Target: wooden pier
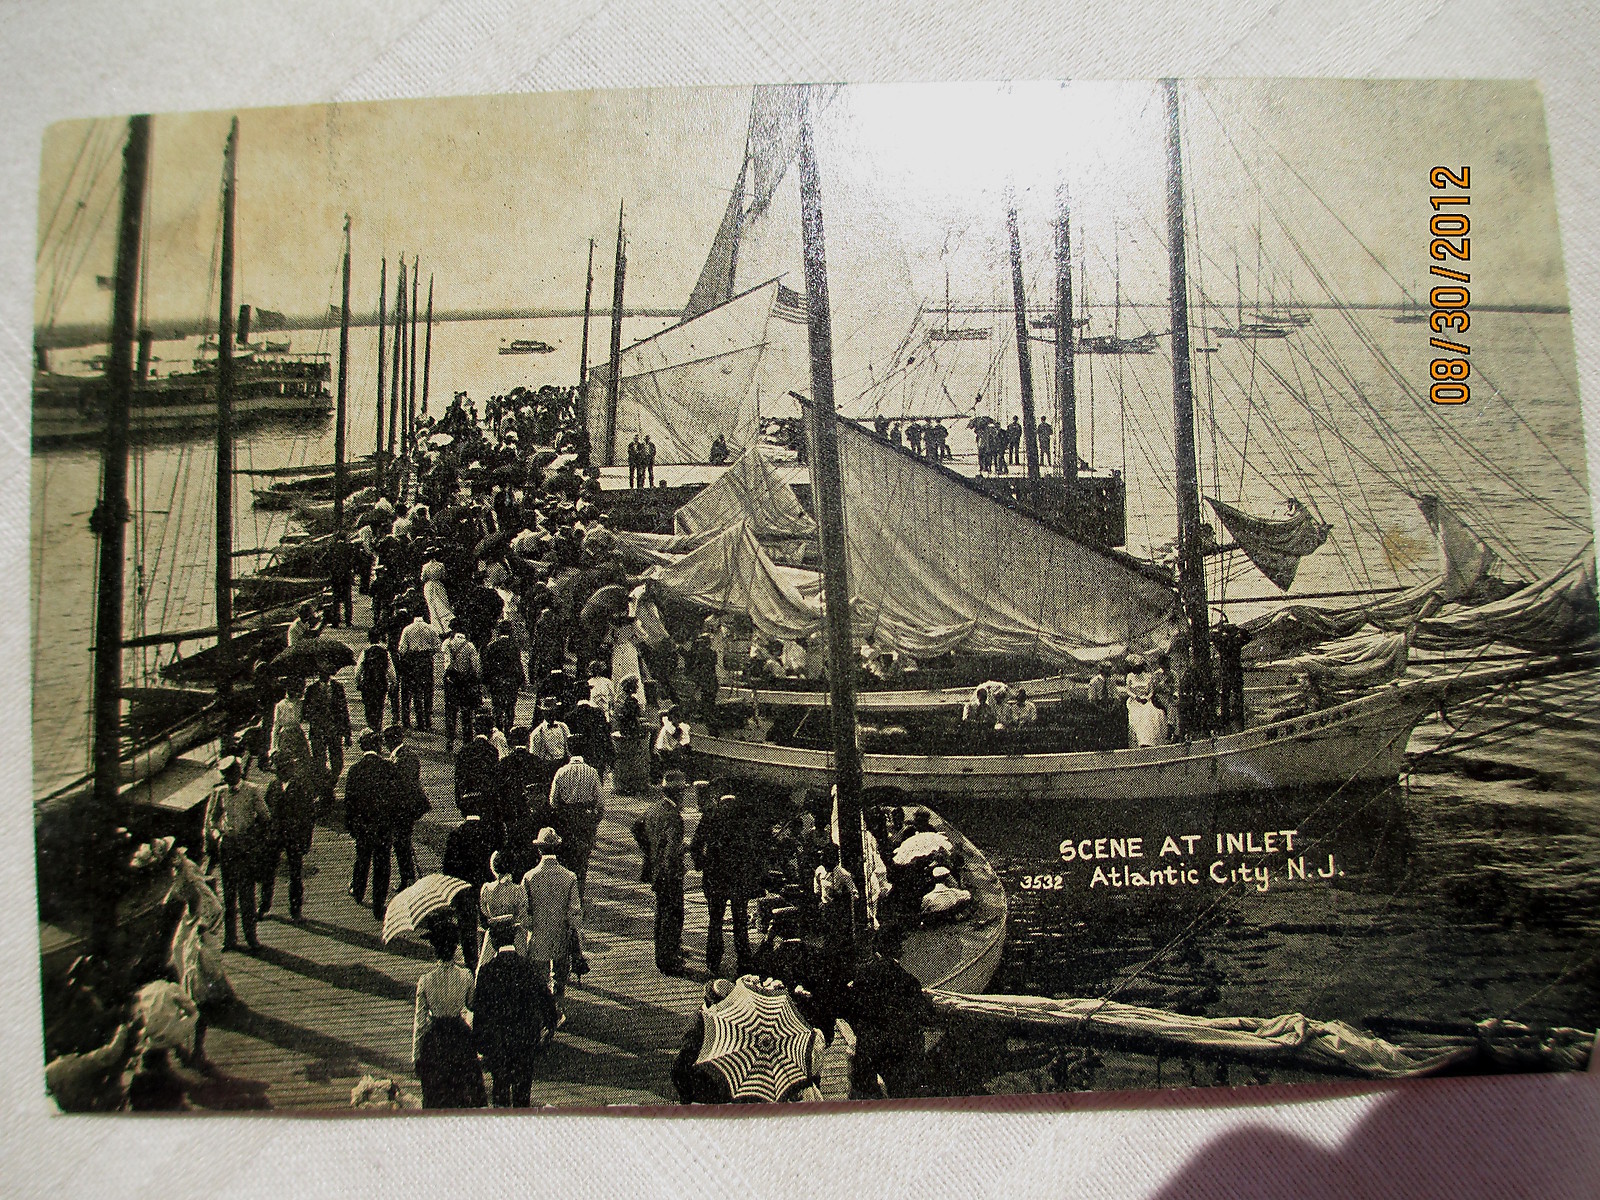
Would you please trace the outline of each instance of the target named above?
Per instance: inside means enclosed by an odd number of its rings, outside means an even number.
[[[287,920],[287,880],[280,874],[273,910],[259,926],[260,956],[229,952],[223,959],[238,1000],[208,1031],[204,1049],[217,1069],[191,1092],[192,1101],[201,1107],[328,1111],[349,1108],[352,1089],[364,1075],[392,1079],[419,1101],[421,1093],[412,1068],[411,1039],[416,982],[434,961],[425,940],[408,936],[385,946],[369,903],[360,906],[348,895],[355,847],[339,823],[319,823],[306,862],[305,922],[296,926]],[[703,996],[706,907],[693,872],[686,881],[685,949],[690,976],[664,977],[653,965],[653,893],[639,881],[639,854],[629,828],[655,797],[616,795],[607,781],[604,816],[587,878],[585,943],[591,971],[568,985],[566,1024],[540,1059],[531,1096],[534,1106],[676,1105],[669,1073],[683,1033]],[[415,826],[418,872],[437,871],[446,836],[461,817],[453,802],[453,765],[443,754],[443,734],[410,732],[407,740],[423,760],[423,781],[435,808]],[[823,1087],[829,1098],[845,1098],[847,1032],[830,1049]],[[519,701],[519,721],[532,724],[532,695]],[[360,705],[345,671],[355,726],[361,728]],[[691,805],[685,813],[691,831],[698,814]]]

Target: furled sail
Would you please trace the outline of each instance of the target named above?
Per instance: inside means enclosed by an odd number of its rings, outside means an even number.
[[[764,551],[750,524],[742,521],[722,530],[696,549],[651,570],[648,575],[678,597],[718,611],[747,613],[756,629],[768,637],[798,640],[821,626],[820,587],[816,573],[776,565]]]
[[[1316,520],[1311,513],[1291,498],[1289,504],[1292,515],[1286,519],[1272,519],[1256,517],[1210,496],[1206,498],[1229,534],[1254,565],[1279,588],[1287,590],[1292,584],[1301,559],[1317,550],[1326,542],[1331,527]]]
[[[1528,585],[1496,601],[1472,607],[1463,606],[1421,621],[1414,636],[1414,645],[1431,650],[1461,650],[1499,643],[1534,653],[1575,653],[1600,648],[1600,610],[1597,606],[1595,564],[1587,549],[1581,559],[1553,575]]]
[[[771,397],[778,411],[794,411],[786,393],[802,378],[797,373],[805,362],[805,327],[773,318],[780,284],[774,278],[688,321],[625,348],[621,356],[617,422],[618,460],[622,445],[637,435],[649,435],[656,444],[659,462],[705,462],[719,433],[734,453],[742,451],[759,442],[763,397]],[[604,428],[608,366],[590,371],[586,401],[589,429]]]
[[[1031,653],[1058,663],[1101,660],[1128,647],[1167,647],[1183,627],[1173,585],[1158,572],[1125,556],[1083,545],[1032,518],[994,501],[957,475],[900,450],[848,420],[837,421],[852,603],[877,619],[859,630],[918,657],[958,650],[982,653]]]
[[[1442,604],[1471,601],[1496,582],[1487,576],[1496,556],[1446,504],[1432,496],[1417,497],[1418,505],[1433,534],[1438,560],[1438,573],[1422,583],[1378,601],[1339,608],[1292,604],[1244,625],[1255,637],[1247,652],[1252,659],[1274,659],[1304,650],[1325,640],[1350,636],[1366,625],[1393,632],[1409,628],[1428,610],[1436,610]]]
[[[761,540],[803,539],[815,537],[815,523],[800,505],[790,484],[780,478],[758,445],[751,445],[714,481],[676,512],[675,527],[679,534],[694,535],[707,530],[718,530],[741,521],[748,521]]]
[[[1374,687],[1389,682],[1405,672],[1409,655],[1409,640],[1405,633],[1376,633],[1340,639],[1322,647],[1317,653],[1301,655],[1287,661],[1284,666],[1305,672],[1318,687],[1338,690]]]

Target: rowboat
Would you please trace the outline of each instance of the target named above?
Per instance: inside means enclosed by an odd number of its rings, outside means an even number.
[[[1232,733],[1174,744],[1120,750],[1053,753],[964,755],[862,754],[863,786],[891,788],[924,796],[1017,801],[1096,801],[1133,802],[1396,779],[1404,769],[1407,743],[1414,728],[1433,711],[1507,683],[1596,666],[1594,654],[1524,666],[1520,664],[1400,681],[1338,705]],[[833,756],[829,751],[748,741],[696,732],[693,745],[703,773],[788,787],[827,788],[833,781]]]
[[[959,886],[972,893],[966,914],[958,920],[917,930],[903,937],[898,956],[899,963],[926,987],[954,993],[983,994],[999,963],[1003,949],[1009,906],[1000,879],[981,851],[954,826],[933,814],[931,828],[947,837],[963,861]]]

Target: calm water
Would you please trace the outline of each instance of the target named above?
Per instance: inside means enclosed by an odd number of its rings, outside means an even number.
[[[949,812],[1000,868],[1013,907],[1007,953],[991,990],[1117,998],[1194,1011],[1453,1021],[1499,1015],[1593,1028],[1600,1023],[1600,782],[1596,767],[1597,679],[1587,674],[1529,687],[1519,699],[1454,715],[1455,738],[1400,787],[1334,798],[1289,796],[1201,811]],[[1406,381],[1426,379],[1426,329],[1365,312],[1353,331],[1339,314],[1318,312],[1314,326],[1283,343],[1221,343],[1218,353],[1194,356],[1204,490],[1266,515],[1293,494],[1334,526],[1330,543],[1303,564],[1295,592],[1414,583],[1434,569],[1427,530],[1406,489],[1440,494],[1502,554],[1506,576],[1529,578],[1564,565],[1590,538],[1582,432],[1566,317],[1484,313],[1474,317],[1474,403],[1455,410],[1416,405],[1360,344],[1373,339]],[[97,491],[98,463],[84,452],[58,452],[33,459],[34,770],[36,791],[84,769],[94,548],[85,523]],[[129,631],[205,623],[209,610],[213,450],[207,442],[139,452],[130,557]],[[1237,893],[1218,887],[1138,892],[1088,888],[1088,871],[1060,864],[1062,838],[1249,831],[1294,828],[1337,867],[1329,879]],[[1081,451],[1098,467],[1127,471],[1129,550],[1150,554],[1171,538],[1169,363],[1161,355],[1079,358]],[[480,401],[513,386],[576,381],[579,320],[439,324],[434,333],[433,407],[464,389]],[[1015,359],[980,343],[939,347],[924,380],[1005,419],[1016,408]],[[239,445],[240,468],[329,461],[331,430],[290,435],[259,432]],[[352,452],[370,451],[376,386],[373,330],[352,330]],[[997,1073],[1037,1088],[1066,1077],[1037,1047],[1016,1044],[968,1076],[965,1087],[1006,1087]],[[284,529],[285,515],[255,513],[246,477],[236,491],[237,546],[271,546]],[[923,391],[885,389],[877,404],[887,415],[930,411]],[[545,356],[497,356],[500,338],[541,337],[559,348]],[[1271,590],[1253,571],[1211,586],[1244,597]],[[1451,732],[1434,717],[1412,739],[1413,753],[1436,748]],[[1022,879],[1040,873],[1064,876],[1060,890],[1023,889]],[[130,656],[130,679],[155,670],[156,652]],[[1051,347],[1034,347],[1035,375],[1049,381]],[[959,456],[972,454],[971,435],[958,423],[951,443]],[[665,324],[630,320],[628,342]],[[193,352],[166,344],[156,354],[175,361]],[[1096,1086],[1124,1079],[1105,1066]],[[591,360],[606,335],[597,321]],[[296,350],[320,348],[301,333]]]

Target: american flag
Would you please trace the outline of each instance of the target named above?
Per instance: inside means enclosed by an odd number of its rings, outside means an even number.
[[[779,283],[773,311],[773,315],[781,319],[795,323],[804,324],[808,323],[808,315],[805,296]]]

